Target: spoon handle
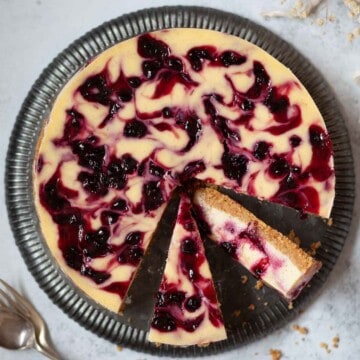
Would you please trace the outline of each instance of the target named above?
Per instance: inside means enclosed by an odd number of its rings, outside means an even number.
[[[59,355],[55,350],[47,346],[46,347],[42,345],[37,342],[35,342],[34,347],[37,351],[41,353],[45,356],[52,360],[61,360],[60,356]]]

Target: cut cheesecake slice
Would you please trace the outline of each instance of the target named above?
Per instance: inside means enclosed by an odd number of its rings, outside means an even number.
[[[287,237],[267,225],[239,204],[228,197],[211,188],[200,188],[195,192],[194,201],[202,218],[208,226],[210,238],[231,255],[237,261],[265,283],[275,289],[287,299],[292,300],[297,297],[321,266],[320,262],[315,260]]]
[[[206,258],[203,244],[195,222],[190,213],[191,207],[190,200],[186,195],[182,195],[179,207],[177,219],[171,240],[166,264],[155,306],[154,316],[152,321],[148,340],[155,343],[181,346],[202,345],[226,339],[226,333],[209,266]]]

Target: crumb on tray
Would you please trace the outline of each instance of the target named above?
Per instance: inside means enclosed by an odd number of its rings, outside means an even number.
[[[246,284],[248,281],[248,276],[244,275],[242,275],[241,278],[241,282],[242,284]]]
[[[296,234],[294,230],[293,229],[289,232],[288,237],[292,242],[293,242],[298,245],[300,245],[301,241],[297,235]]]
[[[258,280],[256,283],[255,288],[256,290],[260,290],[264,285],[263,281],[262,280]]]
[[[196,345],[201,348],[204,348],[209,346],[211,344],[209,342],[205,343]]]
[[[311,244],[309,249],[308,252],[309,255],[314,256],[316,255],[317,249],[319,249],[321,245],[321,242],[319,241],[315,242],[314,242]]]

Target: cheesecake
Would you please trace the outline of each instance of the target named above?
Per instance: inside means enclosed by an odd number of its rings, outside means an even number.
[[[313,258],[288,238],[273,228],[267,225],[244,207],[227,196],[212,188],[199,188],[194,195],[194,201],[199,216],[205,223],[205,227],[209,237],[221,248],[227,252],[230,256],[267,285],[276,290],[285,298],[290,301],[295,299],[321,267],[321,263]]]
[[[34,200],[42,234],[56,262],[73,283],[97,303],[115,312],[119,311],[173,191],[180,186],[187,186],[193,179],[219,186],[326,218],[330,216],[335,192],[335,177],[332,145],[323,118],[308,92],[291,71],[263,50],[240,38],[219,32],[201,29],[178,29],[174,28],[143,34],[122,42],[106,50],[90,61],[74,75],[59,93],[43,126],[36,149],[33,176]]]
[[[217,298],[211,273],[205,253],[205,249],[196,224],[191,214],[191,201],[186,195],[182,195],[174,229],[170,243],[167,260],[159,291],[157,293],[154,314],[151,324],[148,340],[159,344],[168,344],[177,346],[204,345],[226,339],[226,333],[220,308]]]

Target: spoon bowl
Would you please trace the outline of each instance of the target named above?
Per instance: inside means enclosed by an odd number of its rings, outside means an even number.
[[[0,284],[6,290],[0,289],[0,346],[9,349],[16,349],[21,350],[33,348],[49,358],[55,360],[60,360],[60,356],[51,345],[48,330],[46,324],[40,314],[28,300],[8,284],[4,280],[0,279]]]
[[[15,350],[21,350],[35,347],[35,332],[32,323],[16,313],[12,312],[6,312],[2,311],[4,312],[0,312],[0,346],[8,349]]]

